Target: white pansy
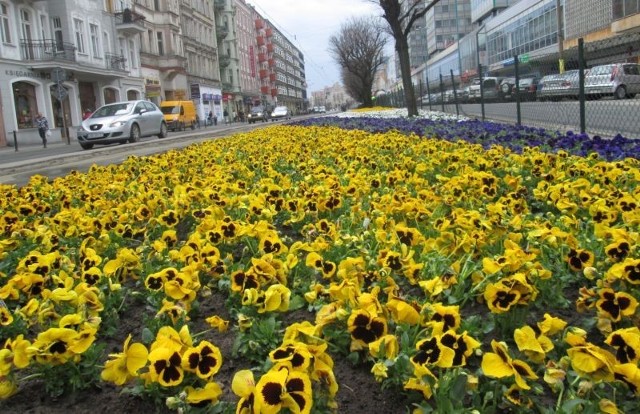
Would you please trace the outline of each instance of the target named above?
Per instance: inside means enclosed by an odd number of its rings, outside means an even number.
[[[350,111],[337,114],[336,116],[344,118],[353,118],[357,117],[374,118],[391,118],[408,117],[408,112],[406,108],[393,108],[391,109],[364,111]],[[417,118],[426,118],[434,121],[443,120],[469,120],[469,118],[462,116],[458,116],[451,114],[438,111],[431,111],[419,109]]]

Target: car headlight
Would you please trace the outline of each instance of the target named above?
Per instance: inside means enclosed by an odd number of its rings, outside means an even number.
[[[124,126],[127,122],[125,121],[117,121],[113,123],[108,126],[111,127],[111,128]]]
[[[86,132],[86,131],[81,124],[77,129],[77,132]]]

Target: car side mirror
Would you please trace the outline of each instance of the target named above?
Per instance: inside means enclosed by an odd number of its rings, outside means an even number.
[[[147,112],[147,110],[145,109],[140,109],[138,112],[139,115],[141,115]]]

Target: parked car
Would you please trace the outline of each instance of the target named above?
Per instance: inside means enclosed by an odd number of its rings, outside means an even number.
[[[482,97],[486,101],[494,101],[499,99],[499,85],[503,78],[497,77],[485,77],[482,81],[482,93],[480,89],[481,87],[479,78],[474,79],[472,83],[469,88],[469,102],[479,102]]]
[[[265,122],[269,121],[268,120],[268,112],[265,107],[261,106],[256,106],[252,107],[247,117],[248,123],[251,124],[258,121]]]
[[[633,63],[617,63],[597,66],[593,67],[585,77],[585,94],[590,98],[598,98],[604,96],[612,96],[616,99],[633,98],[638,93],[640,93],[640,65]]]
[[[444,99],[445,103],[455,103],[456,101],[461,104],[464,93],[464,91],[460,89],[456,89],[454,94],[454,90],[450,89],[452,90],[447,90],[444,95]]]
[[[156,135],[161,139],[167,136],[167,125],[159,108],[152,102],[140,100],[120,102],[105,105],[99,108],[89,117],[83,121],[77,130],[77,138],[80,145],[83,149],[91,149],[96,144],[104,144],[134,142],[138,142],[141,137]]]
[[[542,101],[547,100],[560,100],[564,98],[575,99],[579,96],[579,70],[571,70],[560,74],[552,74],[542,77],[538,84],[537,99]]]
[[[541,79],[537,76],[526,76],[521,78],[520,79],[518,84],[519,86],[520,101],[534,101],[536,100],[539,81]]]
[[[499,90],[500,100],[511,100],[516,98],[513,96],[515,89],[515,81],[516,81],[515,77],[504,77],[501,82],[498,89]]]
[[[271,120],[274,121],[280,119],[291,119],[291,116],[287,107],[285,106],[279,106],[275,107],[271,114]]]
[[[525,75],[520,77],[518,84],[520,97],[518,98],[522,101],[531,100],[536,100],[537,88],[540,78],[536,75]],[[515,89],[516,77],[507,77],[501,80],[499,88],[500,99],[506,101],[516,101]]]

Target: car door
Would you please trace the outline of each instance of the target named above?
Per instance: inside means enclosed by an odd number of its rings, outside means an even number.
[[[640,92],[640,74],[639,65],[635,64],[629,64],[624,66],[625,82],[627,85],[627,93],[631,93],[636,94]]]
[[[148,112],[149,116],[149,134],[155,134],[160,132],[161,126],[163,119],[163,114],[159,110],[153,103],[149,102],[143,102]]]
[[[148,118],[144,115],[146,115],[146,109],[143,102],[138,102],[134,109],[134,117],[133,122],[137,123],[140,129],[141,136],[144,136],[148,135]]]

